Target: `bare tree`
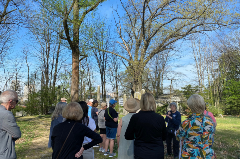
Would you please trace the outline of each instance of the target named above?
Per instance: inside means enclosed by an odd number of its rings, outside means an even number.
[[[200,89],[200,91],[201,93],[205,85],[204,81],[205,77],[206,68],[207,62],[207,49],[204,45],[199,37],[191,40],[192,44],[192,48],[193,52],[192,53],[194,58],[195,64],[197,75],[198,81],[198,85]],[[196,37],[200,36],[198,35],[198,33]]]
[[[109,61],[108,57],[109,57],[108,53],[101,50],[109,50],[111,46],[110,41],[110,30],[108,26],[107,28],[103,22],[98,22],[91,28],[94,29],[92,33],[91,32],[92,38],[91,36],[92,41],[92,45],[96,47],[98,49],[93,49],[93,57],[96,59],[97,63],[97,68],[100,74],[101,78],[101,85],[102,95],[103,101],[106,101],[106,74],[107,68]]]
[[[222,26],[232,23],[232,19],[236,18],[236,16],[231,14],[227,9],[227,3],[225,3],[221,0],[214,1],[212,0],[207,2],[204,0],[195,1],[189,0],[182,2],[174,0],[158,1],[140,0],[129,0],[125,3],[122,2],[122,6],[125,12],[124,21],[117,23],[117,29],[121,42],[118,41],[119,45],[126,51],[122,54],[119,52],[107,51],[127,61],[128,66],[127,67],[128,72],[133,78],[133,85],[132,87],[133,91],[139,91],[142,87],[142,75],[144,71],[144,68],[149,61],[157,54],[167,50],[172,50],[175,42],[184,39],[192,34],[215,30]]]

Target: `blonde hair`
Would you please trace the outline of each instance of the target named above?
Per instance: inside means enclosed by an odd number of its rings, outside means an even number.
[[[155,100],[152,94],[148,93],[146,93],[142,95],[141,98],[140,103],[140,107],[142,111],[154,111],[155,113],[156,109],[156,105]]]
[[[192,94],[194,95],[191,95],[187,101],[187,103],[189,107],[193,113],[203,113],[205,109],[205,103],[203,97],[197,94]]]
[[[57,104],[52,114],[52,115],[51,119],[54,120],[54,119],[59,117],[59,115],[62,115],[63,108],[68,105],[66,104],[68,103],[62,102],[61,102],[57,103]]]
[[[102,102],[101,104],[101,108],[103,108],[108,105],[107,104],[106,102]]]
[[[76,102],[72,102],[68,104],[63,110],[63,117],[67,119],[72,120],[78,121],[82,119],[83,115],[83,111],[79,103]]]

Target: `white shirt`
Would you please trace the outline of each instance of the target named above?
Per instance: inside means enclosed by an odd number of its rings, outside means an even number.
[[[96,125],[94,120],[93,119],[89,117],[89,123],[87,127],[91,129],[93,132],[96,128]],[[93,140],[85,136],[84,139],[83,144],[88,143],[92,141]]]

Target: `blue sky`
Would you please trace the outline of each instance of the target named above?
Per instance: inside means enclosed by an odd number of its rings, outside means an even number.
[[[178,43],[181,47],[179,49],[177,53],[181,55],[181,57],[169,63],[169,66],[171,66],[171,70],[177,73],[181,74],[176,76],[178,80],[174,81],[173,86],[175,89],[179,89],[184,86],[188,84],[196,84],[195,79],[196,81],[196,75],[194,72],[195,67],[193,58],[191,52],[190,46],[190,41],[178,41]],[[22,53],[24,49],[36,53],[32,46],[37,45],[36,41],[33,40],[28,33],[28,28],[20,27],[16,29],[14,41],[14,46],[9,50],[10,56],[6,57],[6,61],[9,63],[5,63],[5,68],[8,68],[8,71],[13,73],[14,69],[13,65],[15,62],[13,61],[19,61],[20,65],[22,64],[22,68],[20,73],[26,82],[27,74],[26,70],[27,68],[25,62],[23,53]],[[112,28],[115,29],[115,23],[113,17],[118,18],[115,11],[117,8],[117,11],[120,16],[123,15],[123,10],[121,6],[120,1],[116,0],[109,0],[102,3],[98,8],[97,12],[95,13],[102,17],[105,17],[107,25],[112,25]],[[32,68],[32,71],[38,67],[39,61],[34,57],[29,58],[29,63]],[[71,51],[64,49],[65,54],[64,55],[67,60],[66,63],[70,68],[71,60]],[[168,87],[170,84],[170,80],[164,80],[164,87]],[[95,78],[95,86],[100,85],[100,81],[99,78]],[[213,33],[208,33],[208,37],[213,37],[216,35]],[[0,68],[0,73],[5,75],[7,74],[3,72],[3,68]],[[94,71],[95,77],[99,76],[97,71]],[[110,92],[112,90],[110,85],[107,86]],[[1,84],[0,90],[3,86],[3,82]],[[175,76],[174,72],[171,76]]]

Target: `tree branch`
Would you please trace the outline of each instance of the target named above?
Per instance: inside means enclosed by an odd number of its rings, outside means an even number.
[[[129,62],[132,62],[130,60],[116,53],[109,51],[101,49],[99,48],[93,47],[91,48],[97,49],[104,52],[107,52],[120,57],[125,60]]]
[[[74,4],[76,0],[73,0],[72,4],[71,5],[71,6],[67,12],[67,6],[65,6],[65,15],[63,20],[63,24],[66,37],[67,38],[63,38],[63,36],[60,36],[62,39],[67,40],[72,50],[74,48],[73,43],[70,37],[69,29],[67,21],[68,19],[68,17],[73,8]]]
[[[104,1],[105,0],[98,0],[98,2],[95,2],[97,3],[90,8],[84,12],[83,13],[80,19],[79,24],[80,25],[81,25],[85,17],[88,13],[92,11],[96,8],[97,8],[97,7],[100,3]]]
[[[3,19],[6,15],[11,13],[12,12],[16,10],[17,9],[12,10],[8,12],[7,13],[7,8],[11,0],[7,0],[7,3],[5,4],[4,9],[1,15],[0,16],[0,24],[2,24]]]

